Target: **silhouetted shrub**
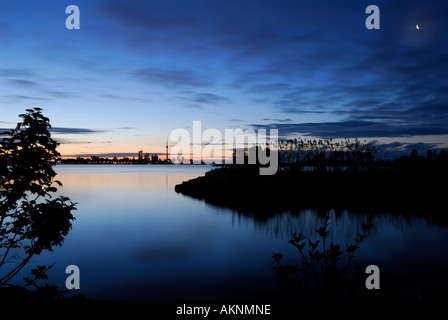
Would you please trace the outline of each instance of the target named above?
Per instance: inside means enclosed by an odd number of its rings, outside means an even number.
[[[329,236],[328,226],[330,225],[331,216],[327,215],[323,224],[315,230],[320,239],[313,241],[300,233],[295,233],[289,243],[298,249],[299,257],[299,263],[295,265],[283,265],[279,263],[284,256],[280,253],[273,253],[272,257],[276,260],[276,264],[273,268],[282,290],[288,294],[303,298],[344,297],[352,298],[360,296],[361,290],[365,292],[364,279],[365,266],[361,263],[354,261],[356,257],[355,253],[360,247],[361,242],[365,240],[373,226],[370,222],[362,224],[362,232],[358,233],[352,244],[346,244],[344,249],[340,244],[326,243]],[[345,261],[342,259],[345,251],[346,257]]]
[[[75,219],[71,212],[75,209],[75,203],[71,202],[69,198],[62,196],[52,198],[57,189],[54,185],[61,186],[61,182],[54,179],[57,173],[52,169],[60,155],[56,150],[58,143],[52,139],[49,130],[50,126],[49,119],[43,116],[40,108],[34,108],[19,116],[23,119],[14,129],[1,133],[2,139],[0,143],[0,282],[0,288],[11,287],[11,281],[30,260],[35,255],[39,255],[43,250],[52,251],[54,246],[60,246],[72,226],[71,221]],[[25,278],[25,287],[32,285],[43,290],[44,287],[37,286],[36,281],[46,279],[46,272],[50,267],[38,266],[32,272],[32,278]]]

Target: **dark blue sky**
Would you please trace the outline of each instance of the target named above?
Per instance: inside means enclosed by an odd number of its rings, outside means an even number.
[[[278,128],[280,135],[288,137],[306,136],[327,138],[351,137],[365,138],[390,148],[433,147],[448,147],[448,1],[365,1],[361,0],[271,1],[117,1],[63,1],[13,1],[1,0],[0,6],[0,128],[11,128],[25,108],[40,106],[53,123],[55,137],[62,142],[61,149],[62,154],[133,152],[142,149],[147,152],[163,152],[166,139],[175,128],[191,128],[193,120],[201,120],[204,128]],[[72,4],[78,5],[81,13],[80,30],[67,30],[65,26],[65,8]],[[380,7],[380,30],[367,30],[365,9],[370,3]]]

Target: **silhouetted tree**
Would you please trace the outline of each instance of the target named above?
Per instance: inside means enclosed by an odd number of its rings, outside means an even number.
[[[49,119],[43,116],[40,108],[26,109],[26,114],[21,114],[22,121],[14,129],[1,133],[0,152],[0,287],[10,286],[10,282],[29,261],[34,255],[38,255],[45,250],[52,251],[53,247],[61,244],[71,228],[71,221],[75,219],[71,211],[76,210],[75,205],[69,198],[62,196],[53,199],[52,195],[58,190],[54,185],[61,186],[61,182],[54,179],[57,173],[52,169],[60,155],[56,150],[58,143],[52,139],[49,130],[50,126]],[[33,279],[25,278],[26,285],[32,284],[34,280],[47,278],[45,272],[50,268],[43,266],[39,266],[32,271]]]
[[[415,149],[413,149],[410,154],[410,157],[416,159],[419,155],[417,150]]]
[[[320,172],[327,170],[327,167],[344,167],[357,172],[361,167],[368,168],[372,168],[376,162],[380,161],[380,156],[381,150],[371,143],[363,142],[357,139],[351,140],[346,138],[345,140],[335,141],[331,139],[325,140],[299,139],[289,140],[279,142],[279,159],[281,164],[297,168],[301,171],[303,166],[309,166]]]
[[[433,152],[430,148],[428,151],[427,149],[427,154],[426,158],[428,161],[432,161],[433,159]]]

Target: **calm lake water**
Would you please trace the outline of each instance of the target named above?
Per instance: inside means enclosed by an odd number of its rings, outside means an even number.
[[[64,184],[59,193],[78,203],[72,229],[62,246],[33,259],[34,264],[55,264],[49,273],[49,282],[65,290],[66,266],[74,264],[80,268],[81,290],[72,290],[70,294],[82,293],[93,299],[197,299],[273,297],[277,294],[277,281],[274,274],[272,252],[282,252],[285,262],[297,263],[297,251],[288,242],[295,231],[311,235],[323,220],[316,212],[308,210],[296,215],[285,212],[261,222],[231,210],[217,207],[176,193],[173,186],[184,181],[204,174],[211,166],[145,165],[58,165],[56,169],[60,181]],[[381,287],[385,288],[400,275],[405,275],[410,282],[409,296],[414,297],[422,288],[431,294],[446,297],[448,256],[448,229],[421,218],[413,218],[384,214],[373,218],[374,227],[370,235],[362,244],[357,257],[367,264],[375,264],[381,269]],[[367,217],[344,211],[341,215],[332,218],[330,228],[330,241],[343,244],[353,241]]]

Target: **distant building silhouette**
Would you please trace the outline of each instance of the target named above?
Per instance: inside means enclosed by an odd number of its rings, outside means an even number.
[[[167,163],[169,160],[168,145],[168,140],[166,140],[166,159]]]

